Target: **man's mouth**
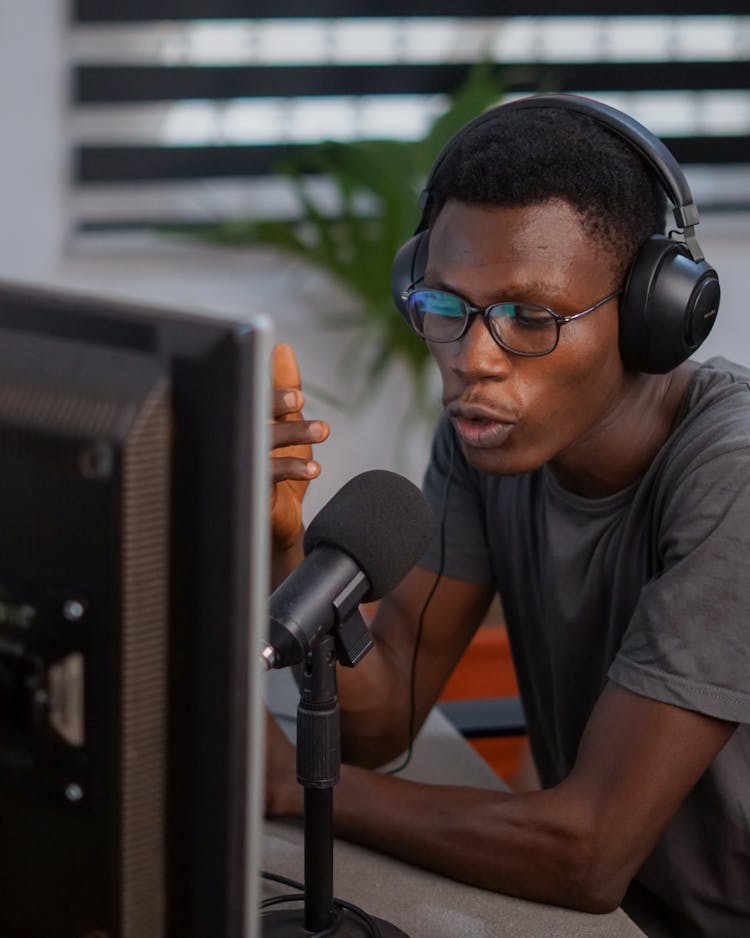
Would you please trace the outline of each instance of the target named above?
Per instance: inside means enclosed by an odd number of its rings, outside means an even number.
[[[514,427],[514,423],[504,417],[492,413],[482,408],[471,406],[449,408],[449,415],[459,437],[465,445],[478,448],[490,448],[500,446],[506,442]]]

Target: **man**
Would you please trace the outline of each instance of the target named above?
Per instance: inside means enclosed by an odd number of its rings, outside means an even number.
[[[502,112],[454,144],[431,185],[425,270],[403,290],[406,313],[429,347],[442,376],[445,415],[438,426],[423,488],[444,528],[425,557],[381,603],[373,627],[375,647],[355,671],[340,674],[344,765],[334,800],[338,834],[480,887],[596,913],[621,906],[651,936],[736,936],[750,934],[750,675],[748,645],[750,506],[750,374],[726,362],[681,361],[663,373],[645,373],[623,358],[623,303],[632,303],[629,274],[644,243],[665,224],[662,185],[640,153],[599,121],[550,101],[551,107]],[[542,790],[512,794],[418,784],[371,771],[408,747],[410,728],[420,727],[497,591],[503,604]],[[320,472],[308,448],[328,436],[328,426],[301,418],[302,396],[291,351],[281,347],[276,358],[273,492],[274,570],[278,581],[301,559],[300,507],[305,485]],[[267,808],[271,815],[299,815],[303,804],[291,747],[270,724]],[[412,713],[411,659],[417,653]]]

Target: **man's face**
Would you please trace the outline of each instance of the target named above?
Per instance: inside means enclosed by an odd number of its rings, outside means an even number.
[[[561,327],[557,349],[544,357],[523,357],[499,348],[481,317],[475,316],[463,338],[450,343],[427,343],[443,377],[443,402],[457,432],[465,456],[472,465],[487,472],[507,474],[529,471],[551,460],[573,474],[590,459],[604,456],[600,445],[614,422],[628,380],[618,352],[618,312],[616,298],[588,315]],[[602,245],[587,235],[585,221],[566,203],[558,200],[523,208],[469,205],[453,201],[445,205],[432,228],[425,286],[454,292],[476,306],[485,307],[503,299],[541,304],[565,315],[579,312],[618,288],[611,257]]]

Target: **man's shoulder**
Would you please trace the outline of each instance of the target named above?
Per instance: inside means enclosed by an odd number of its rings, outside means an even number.
[[[741,364],[720,356],[715,356],[700,364],[694,374],[688,390],[687,401],[688,406],[693,405],[705,399],[726,399],[726,392],[730,392],[729,396],[740,406],[747,406],[750,399],[750,367]]]
[[[750,368],[721,357],[714,357],[701,364],[695,371],[685,396],[681,415],[676,429],[679,434],[710,434],[714,439],[729,434],[741,445],[742,438],[746,436],[750,442]]]
[[[750,369],[723,358],[712,358],[696,369],[684,398],[682,410],[670,436],[655,460],[645,479],[660,489],[683,494],[687,499],[698,498],[699,493],[704,495],[720,482],[723,489],[747,489],[750,478]]]

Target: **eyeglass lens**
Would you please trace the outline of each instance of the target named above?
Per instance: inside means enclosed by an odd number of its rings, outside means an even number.
[[[499,343],[510,350],[525,354],[545,354],[554,348],[557,341],[558,327],[554,316],[544,309],[524,304],[508,302],[496,304],[490,307],[487,313],[490,330]],[[458,339],[464,331],[467,321],[473,310],[459,297],[439,290],[414,290],[408,297],[407,306],[414,330],[427,340],[438,342],[449,342]]]

